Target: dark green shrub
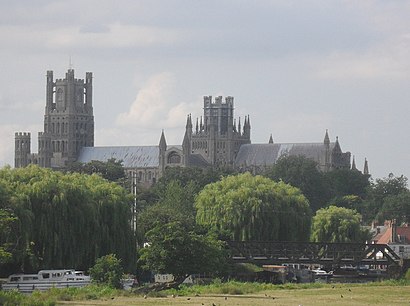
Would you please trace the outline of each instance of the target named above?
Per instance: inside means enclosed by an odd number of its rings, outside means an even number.
[[[121,265],[121,260],[116,258],[115,254],[110,254],[97,259],[95,264],[89,271],[91,277],[94,282],[100,284],[105,284],[113,288],[117,288],[118,289],[122,288],[121,281],[123,274],[123,269]]]

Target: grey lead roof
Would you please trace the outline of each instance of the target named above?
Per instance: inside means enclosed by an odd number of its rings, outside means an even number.
[[[237,166],[250,165],[261,166],[268,165],[272,165],[276,163],[277,159],[283,155],[292,155],[296,156],[301,155],[314,160],[320,163],[321,159],[325,156],[326,148],[323,143],[293,143],[283,144],[276,143],[272,144],[246,144],[241,146],[236,158],[235,163]],[[334,148],[335,143],[330,143],[330,150]]]
[[[159,146],[116,146],[114,147],[83,147],[81,150],[77,160],[79,162],[86,163],[90,162],[94,160],[99,161],[106,161],[114,157],[117,160],[122,160],[124,168],[138,168],[159,167]]]
[[[203,167],[203,168],[212,166],[199,154],[190,154],[188,157],[188,162],[189,166],[199,167]]]

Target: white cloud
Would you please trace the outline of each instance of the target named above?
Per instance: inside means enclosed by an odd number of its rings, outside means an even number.
[[[38,26],[27,27],[24,25],[16,25],[0,26],[0,35],[3,41],[8,41],[2,48],[11,50],[16,49],[20,52],[25,50],[25,48],[52,49],[65,49],[69,48],[84,49],[97,49],[102,48],[115,49],[135,47],[147,47],[151,46],[172,44],[182,40],[184,34],[179,31],[165,28],[150,26],[125,25],[120,23],[106,25],[64,26],[49,28],[50,27]]]
[[[171,44],[180,39],[178,32],[162,28],[142,26],[126,25],[117,23],[105,26],[105,31],[97,32],[84,31],[84,28],[72,27],[62,29],[58,29],[58,33],[54,32],[50,32],[47,40],[50,47],[63,47],[85,46],[95,48],[111,48],[142,47],[160,44]]]
[[[118,115],[116,122],[119,126],[125,126],[148,129],[155,128],[155,129],[180,127],[185,121],[186,116],[190,113],[190,110],[195,109],[196,104],[191,104],[181,101],[177,101],[173,92],[175,88],[175,76],[170,73],[164,72],[159,74],[152,76],[139,91],[135,100],[130,107],[129,111]]]
[[[343,78],[344,79],[371,79],[375,78],[402,79],[408,77],[410,70],[410,35],[401,35],[384,42],[376,47],[361,53],[355,52],[334,52],[326,57],[323,61],[319,62],[318,67],[317,74],[320,78],[335,79]]]

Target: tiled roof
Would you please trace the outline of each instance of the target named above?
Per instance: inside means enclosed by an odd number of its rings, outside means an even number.
[[[320,164],[321,159],[325,156],[326,148],[323,143],[287,143],[282,144],[278,143],[272,144],[246,144],[241,146],[236,158],[235,163],[237,166],[250,165],[260,166],[269,165],[273,165],[281,155],[291,155],[296,156],[301,155],[314,160]],[[334,149],[335,143],[330,143],[330,150]]]
[[[397,242],[400,242],[408,244],[410,243],[410,227],[406,226],[398,226],[396,228]],[[376,243],[381,244],[387,244],[392,243],[392,227],[389,227],[379,238]],[[400,239],[397,238],[401,237],[400,238]]]
[[[117,160],[122,160],[124,168],[140,168],[159,167],[159,146],[116,146],[114,147],[83,147],[81,150],[77,160],[79,162],[86,163],[90,162],[94,160],[101,161],[106,161],[114,157]]]

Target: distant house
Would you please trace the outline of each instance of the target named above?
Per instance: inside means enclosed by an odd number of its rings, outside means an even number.
[[[154,277],[154,282],[157,283],[166,283],[173,282],[174,280],[174,276],[171,274],[155,274]],[[190,275],[183,281],[183,283],[188,284],[192,284],[193,282],[193,277],[194,276]]]
[[[398,227],[394,219],[391,221],[385,221],[384,226],[378,226],[373,223],[372,230],[374,231],[375,235],[372,240],[372,243],[381,244],[385,244],[389,245],[394,252],[399,256],[404,259],[410,259],[410,226],[407,224]]]

